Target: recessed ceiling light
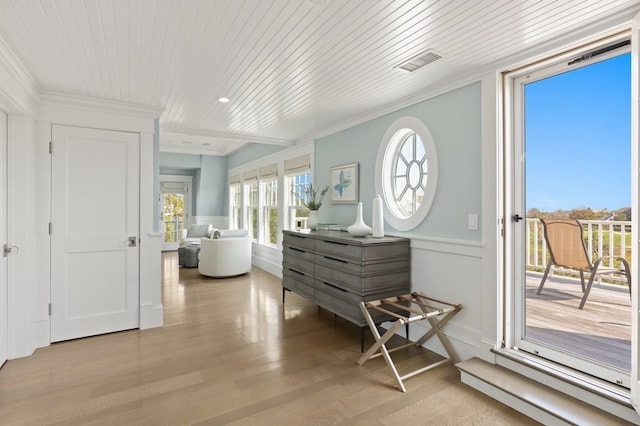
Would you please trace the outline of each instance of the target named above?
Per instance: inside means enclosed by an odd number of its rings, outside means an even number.
[[[222,103],[226,103],[230,101],[230,99],[226,97],[220,97],[219,96],[218,101]]]

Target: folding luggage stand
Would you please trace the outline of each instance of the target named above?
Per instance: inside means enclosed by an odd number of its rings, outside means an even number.
[[[369,359],[382,355],[395,378],[400,390],[406,392],[403,380],[449,362],[457,362],[458,358],[452,346],[442,331],[442,327],[462,308],[462,304],[453,304],[427,297],[416,292],[408,294],[360,303],[362,312],[376,341],[357,361],[360,366]],[[434,335],[436,335],[448,354],[448,358],[430,364],[401,376],[399,374],[389,353],[411,346],[421,346]],[[388,349],[385,344],[396,332],[403,325],[427,319],[431,327],[423,336],[416,341]],[[368,309],[373,309],[397,319],[381,337]],[[399,313],[406,312],[407,316]],[[419,310],[414,307],[418,305]]]

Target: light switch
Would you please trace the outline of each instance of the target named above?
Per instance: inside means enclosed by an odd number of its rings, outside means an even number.
[[[478,215],[476,214],[468,214],[468,229],[471,230],[478,230]]]

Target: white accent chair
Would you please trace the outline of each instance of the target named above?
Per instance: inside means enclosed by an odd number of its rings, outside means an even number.
[[[180,243],[180,247],[184,247],[195,244],[200,244],[200,240],[203,238],[210,238],[215,230],[211,224],[200,224],[198,225],[190,225],[188,228],[184,229]]]
[[[202,238],[201,243],[198,267],[200,274],[213,277],[226,277],[244,274],[249,272],[251,268],[251,239],[246,231],[232,233],[228,231],[229,236],[225,236],[224,231],[221,231],[216,235],[220,238]],[[243,236],[232,236],[234,234]]]

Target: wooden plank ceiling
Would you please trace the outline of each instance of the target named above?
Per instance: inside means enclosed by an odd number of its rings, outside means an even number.
[[[0,0],[0,36],[26,69],[42,94],[61,93],[165,108],[161,118],[161,150],[226,155],[246,143],[292,144],[408,102],[453,78],[472,74],[499,60],[615,13],[640,8],[639,1],[591,0],[401,0],[393,1],[347,0]],[[416,72],[407,72],[396,68],[400,63],[428,50],[442,57]],[[231,99],[225,104],[216,101],[221,95]]]

